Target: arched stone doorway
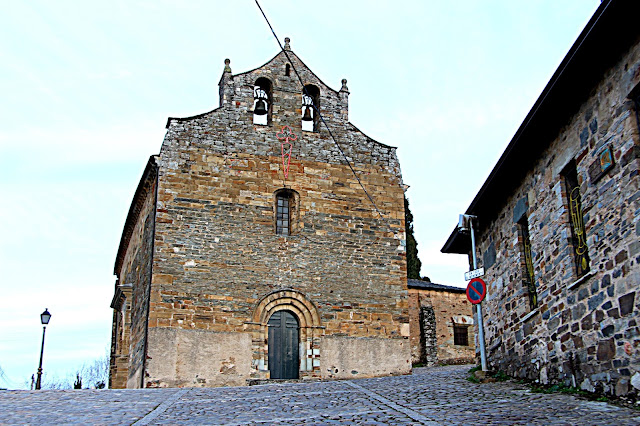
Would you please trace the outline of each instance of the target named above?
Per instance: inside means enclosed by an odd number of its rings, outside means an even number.
[[[271,370],[273,366],[272,356],[277,349],[273,342],[272,329],[279,317],[281,327],[283,315],[285,318],[285,331],[287,318],[290,314],[297,325],[298,334],[297,338],[290,337],[291,341],[297,342],[297,377],[313,377],[319,374],[320,338],[324,333],[324,328],[321,324],[319,313],[314,304],[301,292],[291,289],[281,289],[269,293],[259,300],[252,316],[252,321],[245,323],[246,330],[252,333],[254,357],[254,365],[257,371],[255,377],[274,378],[281,378],[278,373]],[[289,318],[289,324],[293,327],[293,322]],[[280,312],[287,312],[288,314],[280,314],[276,316]]]
[[[270,371],[270,378],[275,379],[299,379],[300,360],[299,351],[299,323],[297,318],[290,310],[281,310],[276,312],[269,318],[268,325],[268,367]]]

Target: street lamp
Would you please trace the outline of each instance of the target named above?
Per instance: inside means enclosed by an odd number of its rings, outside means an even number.
[[[35,389],[40,391],[41,387],[42,366],[43,356],[44,345],[46,326],[50,322],[51,315],[47,309],[46,309],[41,315],[41,322],[43,325],[43,330],[42,343],[40,357],[39,365],[37,373],[37,379]]]

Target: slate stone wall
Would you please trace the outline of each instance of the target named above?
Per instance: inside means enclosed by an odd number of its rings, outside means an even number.
[[[403,188],[400,169],[394,148],[372,140],[347,121],[347,81],[338,93],[319,80],[291,51],[287,51],[306,84],[311,83],[320,89],[320,108],[334,136],[383,216],[378,215],[323,125],[318,132],[301,131],[301,87],[293,72],[285,76],[287,59],[282,52],[261,68],[237,75],[225,70],[220,81],[221,108],[187,119],[170,119],[159,157],[159,181],[149,327],[205,330],[211,333],[250,333],[253,356],[250,375],[255,378],[268,378],[265,336],[266,325],[253,320],[260,300],[272,292],[289,289],[309,302],[300,312],[318,312],[319,325],[309,321],[301,346],[301,376],[321,376],[320,365],[323,358],[322,336],[351,338],[360,337],[399,340],[378,345],[385,351],[395,348],[395,356],[404,367],[401,372],[410,372],[408,333]],[[291,236],[275,235],[275,192],[285,187],[296,193]],[[253,88],[258,77],[267,77],[273,85],[268,126],[253,124]],[[168,346],[166,353],[156,348],[145,379],[147,386],[164,386],[168,383],[148,372],[165,370],[159,365],[173,356]],[[295,132],[288,178],[283,171],[282,142],[277,135],[286,124]],[[357,376],[384,374],[384,366],[374,365],[363,352]],[[221,364],[230,354],[222,354],[221,358],[207,361],[213,365]],[[305,305],[293,296],[289,296],[292,306]],[[214,379],[205,386],[217,385]]]
[[[592,391],[597,389],[607,393],[620,395],[638,391],[630,385],[632,377],[640,378],[640,239],[640,147],[637,108],[629,97],[640,80],[640,48],[637,43],[612,69],[608,70],[589,98],[560,132],[515,193],[509,195],[497,219],[490,224],[483,223],[484,229],[479,237],[479,258],[483,260],[488,288],[485,310],[485,328],[488,357],[491,366],[516,376],[539,380],[543,383],[563,383]],[[567,196],[561,173],[571,160],[575,160],[579,180],[590,265],[590,272],[579,280],[574,260]],[[527,215],[538,299],[537,309],[530,310],[527,287],[523,280],[523,241],[516,222]],[[600,166],[600,155],[610,148],[615,166],[603,172]]]

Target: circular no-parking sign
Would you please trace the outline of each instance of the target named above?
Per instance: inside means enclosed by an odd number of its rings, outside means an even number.
[[[473,278],[469,283],[467,287],[466,294],[469,301],[473,304],[477,304],[481,302],[485,298],[486,294],[486,283],[480,278]]]

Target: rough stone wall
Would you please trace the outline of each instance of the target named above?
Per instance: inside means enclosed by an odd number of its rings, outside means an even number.
[[[640,284],[640,197],[638,173],[640,168],[637,112],[627,96],[640,80],[640,47],[636,44],[603,78],[591,95],[560,132],[515,193],[510,195],[498,218],[480,234],[479,256],[487,273],[488,295],[485,303],[485,329],[489,363],[494,367],[513,375],[539,380],[543,383],[562,381],[592,391],[596,389],[609,393],[624,394],[630,390],[630,379],[640,371],[639,292]],[[567,195],[560,172],[573,158],[576,162],[581,194],[591,272],[578,281],[572,252]],[[521,239],[514,221],[523,213],[528,216],[528,220],[538,298],[538,308],[530,312],[526,287],[523,283]],[[615,166],[598,179],[599,153],[608,146],[612,148]]]
[[[124,295],[125,315],[124,321],[116,322],[114,314],[115,329],[111,339],[117,338],[116,342],[112,342],[112,364],[115,368],[112,372],[113,387],[117,388],[123,385],[123,378],[126,373],[126,388],[137,388],[141,386],[145,359],[147,323],[153,250],[153,231],[154,227],[156,176],[152,167],[150,173],[144,175],[132,207],[129,218],[131,222],[131,232],[127,235],[123,258],[117,273],[118,279],[117,283],[123,290]]]
[[[413,363],[424,363],[431,365],[438,363],[455,363],[472,361],[475,355],[473,332],[473,322],[471,305],[468,301],[465,293],[440,290],[409,288],[409,307],[411,354]],[[469,346],[454,345],[453,322],[462,325],[468,325],[468,336]],[[433,313],[432,322],[424,315],[425,309],[431,309]],[[428,335],[433,335],[436,340],[435,344],[428,339]]]
[[[282,52],[261,68],[237,76],[225,71],[220,82],[221,108],[189,119],[170,119],[160,158],[157,218],[149,327],[206,330],[212,333],[249,333],[252,338],[252,377],[267,378],[264,337],[266,325],[252,320],[259,301],[271,292],[288,288],[305,296],[317,311],[320,325],[309,325],[303,345],[302,376],[320,376],[320,362],[324,355],[320,336],[369,337],[404,340],[408,335],[403,189],[396,149],[371,140],[347,121],[347,87],[337,93],[325,85],[290,51],[293,62],[305,81],[320,88],[320,109],[349,160],[384,217],[378,216],[324,127],[315,132],[301,131],[301,88],[293,73],[285,75],[286,58]],[[275,235],[274,191],[285,187],[296,192],[292,236]],[[273,85],[270,125],[253,125],[253,86],[258,77],[268,77]],[[276,136],[286,124],[295,132],[288,179],[283,174],[281,141]],[[152,374],[164,360],[161,352],[149,361],[147,386],[164,386]],[[396,356],[409,360],[408,344],[395,344]],[[379,366],[369,371],[364,357],[360,374],[382,371]],[[214,364],[222,362],[223,358],[210,361]]]
[[[429,366],[435,365],[438,361],[438,350],[436,324],[436,319],[434,309],[432,306],[420,306],[420,346],[421,352],[420,361]]]

